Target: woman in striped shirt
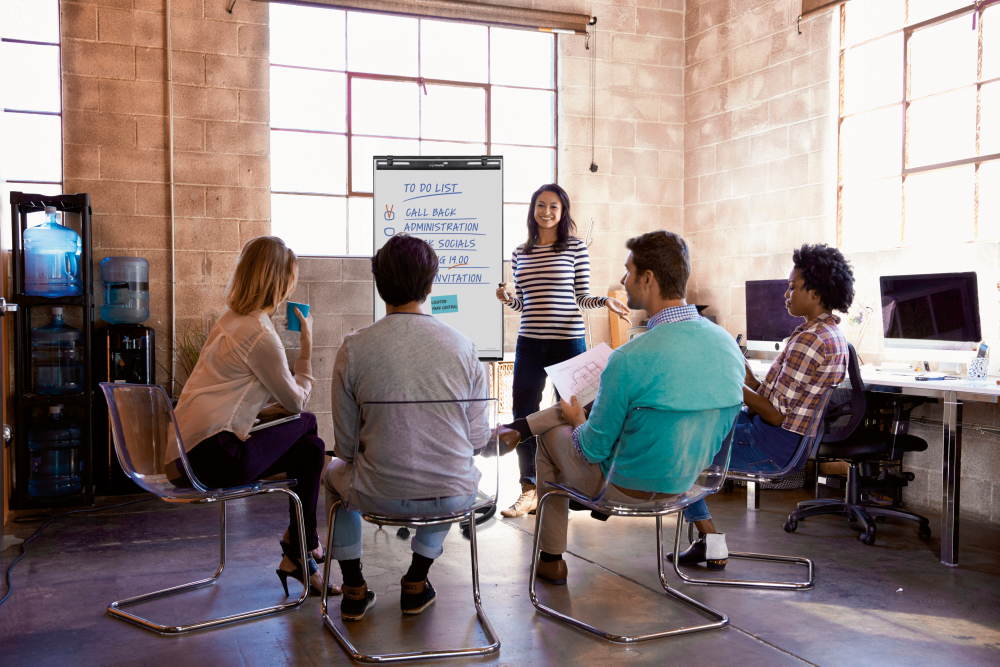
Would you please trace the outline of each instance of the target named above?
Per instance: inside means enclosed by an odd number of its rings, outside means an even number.
[[[574,236],[576,227],[570,215],[570,203],[567,193],[557,184],[548,184],[539,188],[532,196],[527,219],[528,239],[511,255],[516,296],[508,294],[505,282],[497,289],[497,298],[522,315],[516,349],[513,382],[513,415],[515,419],[526,417],[539,409],[546,378],[545,367],[565,361],[585,351],[585,326],[580,310],[605,307],[627,320],[629,309],[617,299],[589,295],[590,264],[588,252],[583,242]],[[511,507],[501,512],[506,517],[522,516],[536,508],[535,439],[531,438],[517,445],[520,474],[521,496]]]

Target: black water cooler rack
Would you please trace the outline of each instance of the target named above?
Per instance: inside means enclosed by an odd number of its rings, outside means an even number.
[[[48,196],[16,192],[11,192],[12,250],[12,302],[17,304],[12,350],[14,374],[12,403],[13,409],[13,485],[11,495],[11,508],[19,510],[90,505],[94,503],[92,435],[93,424],[92,337],[94,314],[91,207],[88,194]],[[23,242],[29,213],[43,212],[48,205],[63,213],[63,224],[80,234],[82,243],[81,266],[82,294],[78,296],[53,298],[25,294],[25,260]],[[82,492],[73,495],[50,497],[32,497],[29,493],[30,454],[28,444],[28,432],[34,422],[47,418],[48,408],[53,405],[63,405],[65,417],[81,428]],[[83,368],[82,391],[76,394],[60,395],[43,395],[32,392],[31,329],[46,323],[52,306],[63,306],[67,323],[80,329],[82,333],[81,363]],[[32,318],[33,311],[40,313]]]

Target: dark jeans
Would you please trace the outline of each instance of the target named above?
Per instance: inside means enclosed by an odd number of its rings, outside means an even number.
[[[563,339],[543,339],[518,336],[516,346],[512,394],[514,419],[523,418],[538,411],[547,377],[544,368],[570,359],[586,351],[585,338]],[[536,437],[520,442],[516,450],[518,458],[521,483],[535,484],[535,455],[537,447]],[[557,401],[559,396],[556,391]]]
[[[222,488],[242,485],[261,478],[283,473],[298,482],[291,489],[299,498],[303,507],[307,548],[311,551],[319,546],[317,530],[317,503],[324,463],[325,444],[318,436],[316,417],[312,413],[304,412],[299,419],[253,432],[245,442],[232,433],[225,431],[204,440],[186,454],[194,473],[202,484],[211,488]],[[292,555],[299,556],[298,530],[294,501],[289,497],[289,533]]]

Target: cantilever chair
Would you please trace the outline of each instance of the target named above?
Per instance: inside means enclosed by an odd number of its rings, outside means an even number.
[[[468,526],[471,556],[473,599],[479,621],[489,644],[485,646],[438,650],[426,650],[400,653],[366,654],[357,649],[346,633],[331,616],[328,601],[328,589],[324,588],[321,598],[321,612],[324,623],[344,650],[356,661],[368,663],[396,662],[459,657],[485,656],[499,651],[500,643],[482,607],[479,580],[475,513],[496,505],[499,484],[498,398],[487,399],[365,402],[359,407],[359,429],[366,420],[381,423],[410,423],[414,420],[424,419],[444,425],[460,425],[473,442],[486,428],[490,436],[485,449],[491,450],[491,457],[476,456],[476,465],[482,470],[481,487],[473,504],[463,510],[438,516],[406,517],[382,514],[351,506],[350,498],[332,503],[329,511],[324,580],[329,582],[337,507],[343,504],[344,509],[358,512],[365,521],[380,526],[403,526],[412,528],[457,523]],[[352,470],[351,498],[365,457],[365,444],[360,432],[356,440],[358,445]],[[482,491],[482,483],[489,478],[487,492]],[[408,443],[400,442],[402,448]]]
[[[728,480],[742,480],[747,482],[748,508],[759,509],[758,484],[777,482],[801,470],[812,455],[814,455],[823,438],[824,417],[829,400],[835,388],[830,387],[821,397],[819,403],[792,459],[779,471],[767,473],[729,469],[726,476]],[[807,581],[795,582],[780,582],[757,580],[737,580],[693,577],[681,572],[679,563],[674,558],[674,569],[678,576],[687,583],[695,584],[752,588],[795,590],[808,590],[814,586],[814,564],[810,559],[804,558],[729,551],[730,558],[761,560],[798,564],[806,567],[808,576]]]
[[[256,481],[242,486],[226,488],[206,488],[195,476],[188,461],[169,399],[163,388],[158,386],[100,383],[108,404],[115,448],[121,466],[134,482],[147,491],[170,503],[203,504],[218,503],[220,511],[220,561],[217,571],[211,577],[111,603],[108,608],[109,614],[158,633],[172,635],[273,614],[299,607],[308,598],[309,586],[305,585],[299,599],[286,603],[186,625],[161,625],[126,611],[125,607],[214,584],[223,571],[226,563],[226,502],[255,495],[277,493],[287,495],[293,502],[296,510],[301,553],[307,553],[303,511],[299,498],[289,489],[297,483],[293,478],[280,481]],[[169,457],[179,453],[179,460],[191,486],[179,486],[168,479],[165,468]],[[176,453],[170,446],[173,437],[176,443]]]
[[[665,577],[663,543],[663,516],[678,513],[674,544],[675,554],[679,547],[683,522],[678,514],[692,503],[718,490],[725,481],[729,458],[732,432],[729,416],[733,412],[721,409],[682,413],[637,406],[630,411],[621,437],[613,450],[609,467],[604,483],[595,497],[591,497],[572,487],[545,480],[545,484],[556,489],[545,494],[538,503],[529,590],[532,603],[540,612],[613,642],[626,644],[722,628],[728,625],[730,619],[726,615],[697,601],[670,587]],[[547,504],[553,497],[565,497],[599,513],[623,517],[656,517],[657,559],[660,582],[669,597],[691,607],[713,620],[709,623],[638,635],[623,635],[609,632],[545,605],[539,601],[535,591],[540,547],[540,528],[544,520]],[[661,495],[653,501],[612,499],[605,498],[613,476],[618,457],[628,446],[628,439],[642,429],[658,429],[668,420],[691,432],[702,432],[723,426],[722,421],[731,427],[711,465],[703,470],[690,489],[682,494]],[[754,558],[758,555],[746,555]]]
[[[814,456],[818,462],[843,460],[850,461],[844,499],[822,499],[818,498],[819,482],[817,478],[816,499],[800,502],[797,509],[790,514],[783,528],[790,533],[797,529],[799,521],[807,517],[828,514],[838,514],[860,522],[866,527],[858,538],[865,544],[874,545],[876,537],[876,519],[899,518],[918,522],[918,536],[925,539],[931,535],[928,519],[898,506],[900,489],[914,479],[914,474],[901,471],[901,462],[905,452],[926,451],[927,443],[922,439],[908,434],[910,411],[923,401],[885,396],[870,406],[854,348],[849,345],[850,358],[848,368],[851,387],[847,398],[827,410],[826,419],[828,431]],[[866,492],[888,490],[893,491],[894,501],[888,505],[865,498]],[[893,461],[898,461],[900,470],[894,470]]]

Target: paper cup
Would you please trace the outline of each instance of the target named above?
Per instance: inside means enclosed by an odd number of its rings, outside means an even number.
[[[987,358],[983,357],[973,357],[968,365],[968,371],[967,375],[969,378],[982,379],[987,378],[988,364]]]
[[[290,331],[301,331],[301,324],[298,317],[295,312],[295,308],[298,308],[304,317],[308,317],[310,305],[288,301],[286,306],[287,328]]]

